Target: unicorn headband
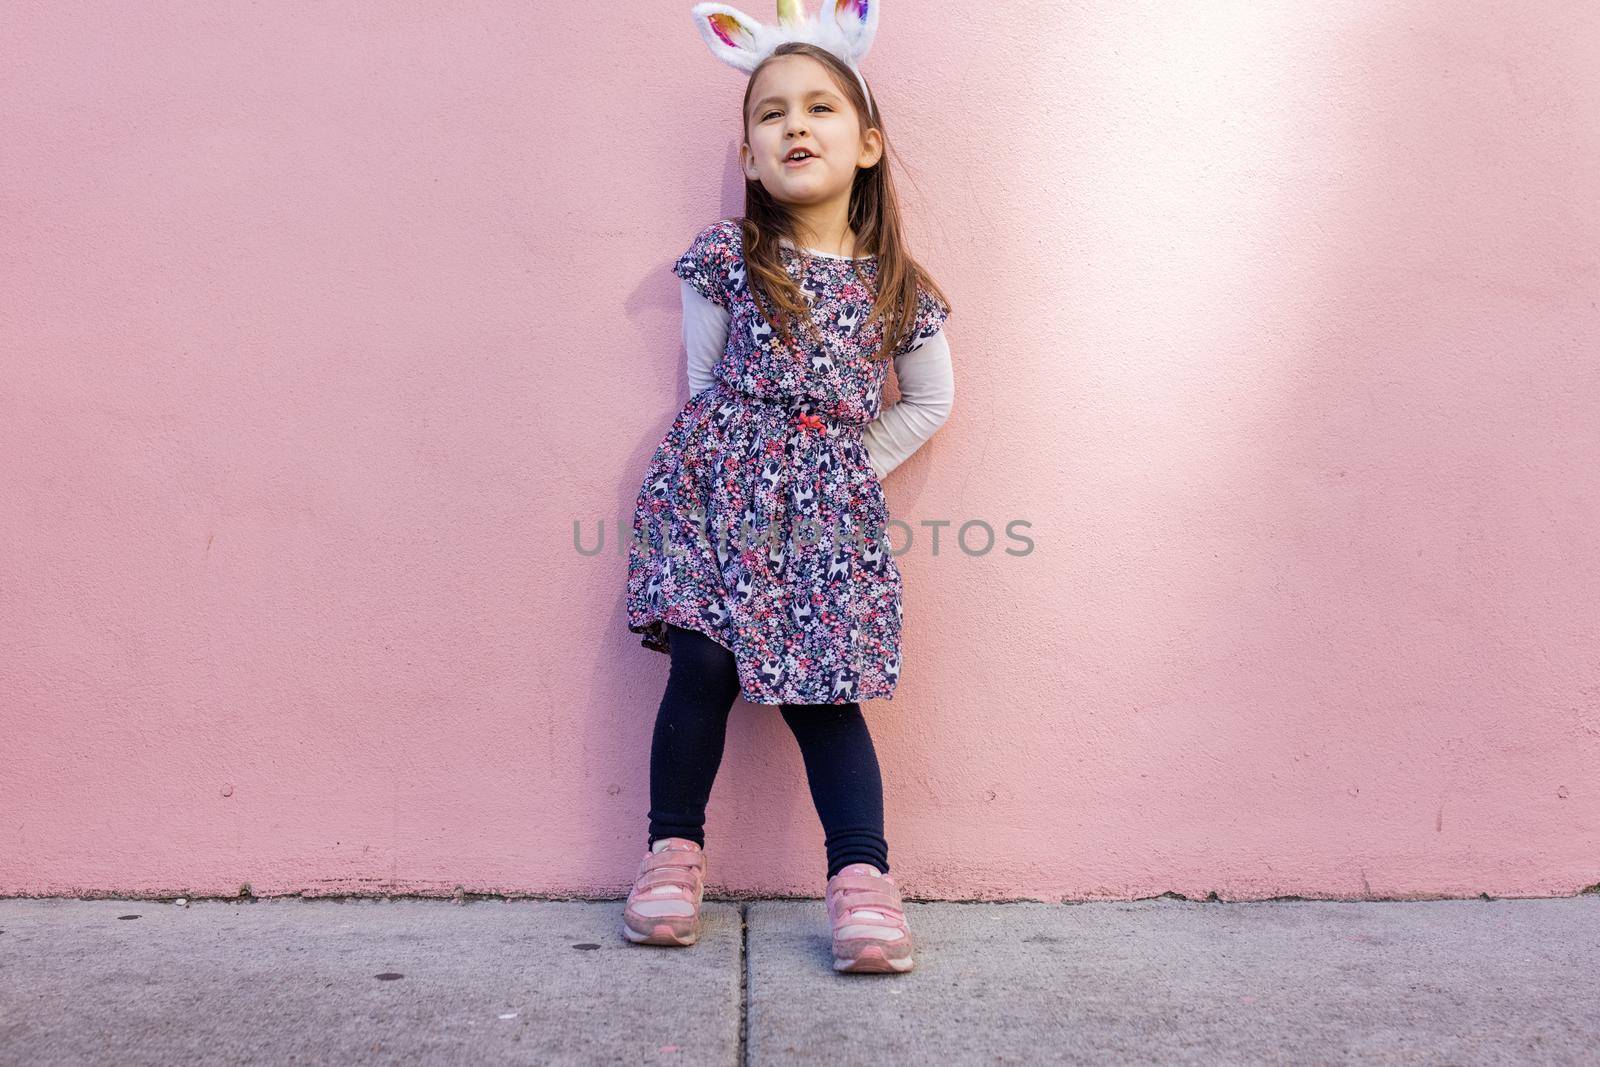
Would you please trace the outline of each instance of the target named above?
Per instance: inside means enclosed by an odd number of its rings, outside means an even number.
[[[696,3],[691,12],[699,32],[716,58],[741,71],[749,74],[782,43],[797,41],[815,44],[836,56],[854,72],[871,111],[875,106],[857,62],[865,57],[876,34],[879,12],[878,0],[822,0],[822,13],[811,17],[804,11],[804,0],[776,0],[778,23],[771,27],[723,3]]]

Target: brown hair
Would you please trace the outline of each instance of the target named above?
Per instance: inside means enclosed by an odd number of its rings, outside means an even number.
[[[869,106],[853,71],[829,51],[805,42],[785,42],[751,72],[742,103],[741,127],[748,142],[748,108],[757,73],[776,56],[800,54],[822,63],[855,111],[863,129],[876,127],[883,135],[883,155],[873,167],[856,170],[850,195],[847,223],[857,236],[857,254],[877,254],[877,287],[871,312],[859,327],[865,329],[880,317],[884,321],[883,346],[873,359],[887,359],[914,331],[919,283],[948,307],[946,296],[905,249],[899,203],[888,164],[891,144],[876,106]],[[787,326],[796,321],[805,323],[811,336],[818,336],[805,297],[783,266],[778,238],[785,237],[801,249],[792,216],[756,179],[746,179],[744,216],[740,221],[747,274],[746,282],[758,310],[788,345],[795,342]],[[763,306],[763,299],[778,310],[776,317]],[[859,277],[864,269],[859,263],[854,266]]]

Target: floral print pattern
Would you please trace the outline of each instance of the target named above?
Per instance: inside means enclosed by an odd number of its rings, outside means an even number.
[[[801,333],[787,346],[759,313],[747,287],[739,221],[724,218],[701,230],[671,270],[730,313],[728,342],[709,387],[689,397],[650,459],[635,507],[627,583],[627,623],[646,649],[670,652],[668,623],[703,632],[733,652],[745,700],[762,704],[835,704],[892,696],[900,675],[901,575],[889,549],[887,505],[862,440],[862,427],[878,417],[888,362],[871,359],[883,340],[883,323],[863,327],[874,291],[876,260],[810,256],[787,246],[780,251],[786,268],[805,293],[822,342]],[[921,287],[914,330],[894,355],[914,350],[939,331],[950,309]]]

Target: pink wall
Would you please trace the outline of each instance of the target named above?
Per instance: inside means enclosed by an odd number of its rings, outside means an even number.
[[[895,515],[909,522],[1027,519],[1031,555],[929,553],[926,528],[905,556],[905,670],[896,699],[866,704],[885,769],[891,861],[917,897],[1566,895],[1600,880],[1600,492],[1600,80],[1593,4],[1039,5],[1015,20],[957,3],[891,5],[866,67],[894,124],[917,249],[951,294],[959,397],[949,425],[885,483]],[[0,407],[0,894],[287,892],[620,892],[643,844],[649,737],[668,662],[625,631],[623,558],[574,551],[572,521],[626,521],[649,453],[686,397],[672,261],[700,225],[741,209],[734,125],[742,82],[693,35],[683,4],[20,5],[10,12],[0,82]],[[722,892],[819,893],[823,843],[793,742],[773,708],[739,703],[708,825],[712,881]]]

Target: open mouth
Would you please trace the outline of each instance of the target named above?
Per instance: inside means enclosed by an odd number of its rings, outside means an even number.
[[[798,150],[794,153],[785,157],[785,167],[799,167],[816,159],[817,157],[805,150]]]

